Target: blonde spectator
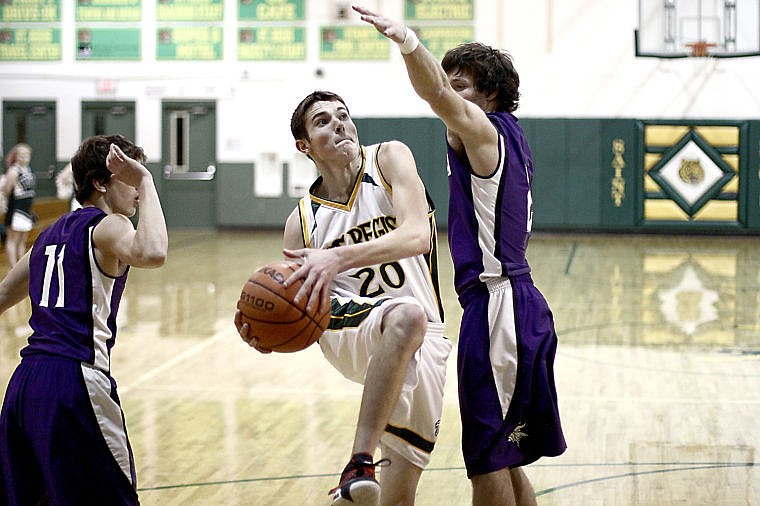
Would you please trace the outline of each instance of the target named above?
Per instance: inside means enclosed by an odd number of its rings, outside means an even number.
[[[5,221],[6,231],[5,250],[11,268],[22,257],[26,249],[27,238],[35,223],[34,216],[31,210],[35,194],[36,182],[34,174],[30,166],[32,151],[29,145],[24,143],[20,143],[11,148],[6,157],[7,171],[2,191],[7,200],[7,208]]]

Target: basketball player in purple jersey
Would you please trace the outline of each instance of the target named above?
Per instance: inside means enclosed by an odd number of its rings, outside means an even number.
[[[455,269],[455,286],[463,311],[458,347],[458,374],[463,453],[475,505],[536,505],[535,491],[521,468],[543,456],[557,456],[566,448],[559,417],[553,370],[557,341],[552,314],[542,294],[534,287],[525,254],[531,229],[533,164],[530,150],[513,112],[518,106],[519,77],[506,53],[478,43],[463,44],[447,52],[440,65],[411,29],[360,7],[354,7],[363,20],[399,45],[412,86],[446,125],[450,193],[448,227],[450,247]]]
[[[0,282],[0,314],[29,295],[32,310],[28,345],[21,350],[22,359],[10,380],[0,415],[0,503],[16,505],[139,505],[136,487],[135,467],[115,382],[110,373],[110,352],[115,343],[117,313],[130,266],[145,268],[161,267],[167,255],[168,239],[164,217],[151,174],[142,164],[146,159],[142,149],[120,135],[91,137],[84,141],[71,161],[76,185],[76,198],[84,207],[66,214],[40,234],[32,247]],[[134,216],[139,203],[140,213],[136,228],[128,218]]]

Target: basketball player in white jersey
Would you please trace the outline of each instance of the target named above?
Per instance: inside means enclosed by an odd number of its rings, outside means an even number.
[[[288,219],[284,231],[285,255],[303,265],[287,281],[305,280],[295,299],[308,299],[308,306],[331,304],[331,323],[318,342],[326,358],[347,378],[364,385],[350,460],[343,472],[338,486],[331,490],[333,505],[414,505],[417,484],[436,441],[441,415],[446,363],[452,344],[444,336],[443,316],[438,292],[436,232],[433,211],[409,148],[398,140],[365,147],[359,143],[357,131],[343,99],[333,93],[318,91],[307,96],[294,111],[290,125],[298,150],[315,162],[320,175]],[[247,327],[235,319],[242,338],[264,353],[256,341],[247,337]],[[374,454],[379,444],[382,459],[375,463]],[[375,466],[384,466],[376,482]]]

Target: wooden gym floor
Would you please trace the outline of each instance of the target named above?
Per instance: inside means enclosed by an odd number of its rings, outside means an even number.
[[[760,446],[760,238],[535,234],[529,250],[535,280],[553,308],[560,340],[556,363],[557,390],[569,450],[559,458],[543,459],[525,469],[537,491],[539,505],[760,505],[760,471],[755,463]],[[360,388],[340,377],[322,357],[317,346],[295,354],[261,356],[240,341],[232,323],[235,302],[247,275],[262,264],[280,259],[280,232],[171,230],[169,260],[161,270],[133,270],[123,299],[118,342],[113,354],[113,372],[118,382],[137,464],[140,495],[143,505],[325,505],[350,449]],[[451,357],[440,438],[419,488],[417,506],[469,505],[470,491],[460,454],[454,351]],[[27,335],[28,306],[25,302],[0,317],[0,390],[3,394]],[[444,235],[439,258],[449,337],[456,342],[460,311],[451,287],[452,273]]]

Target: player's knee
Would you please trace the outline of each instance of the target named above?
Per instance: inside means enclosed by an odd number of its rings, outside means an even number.
[[[384,338],[392,340],[396,346],[409,353],[413,353],[421,346],[427,326],[427,318],[425,312],[421,307],[414,304],[398,304],[389,310],[384,317],[382,330]]]

